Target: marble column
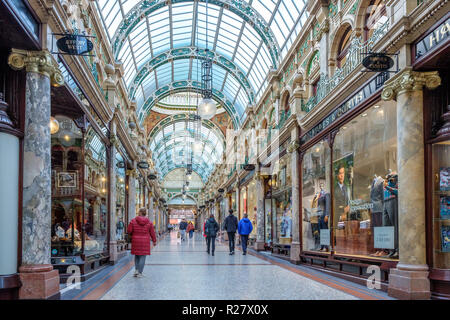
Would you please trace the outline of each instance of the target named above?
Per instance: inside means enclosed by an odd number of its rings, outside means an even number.
[[[135,186],[136,176],[136,164],[134,161],[133,166],[134,167],[130,170],[126,170],[129,177],[128,182],[129,204],[128,202],[129,208],[129,221],[130,221],[135,218],[137,213],[136,210],[136,190]]]
[[[51,138],[49,124],[51,112],[51,104],[50,85],[59,86],[63,84],[63,78],[49,51],[33,52],[13,49],[8,59],[8,63],[12,69],[19,70],[25,68],[26,72],[25,117],[25,126],[23,142],[23,170],[22,233],[22,260],[19,269],[20,279],[22,283],[19,293],[20,299],[43,299],[59,297],[59,272],[50,264],[51,250]]]
[[[117,212],[116,205],[116,158],[115,156],[117,148],[118,143],[116,135],[116,121],[115,116],[110,123],[110,139],[111,145],[109,148],[109,164],[108,173],[109,179],[108,183],[109,187],[109,210],[110,222],[109,245],[110,261],[114,264],[118,259],[117,245],[116,232],[116,225],[118,221],[116,210]]]
[[[261,175],[259,171],[255,175],[256,183],[256,187],[257,209],[257,236],[256,241],[254,245],[255,250],[260,251],[264,250],[264,245],[265,241],[264,236],[264,224],[265,220],[264,209],[264,179]]]
[[[149,194],[149,219],[155,226],[155,220],[154,207],[153,194],[151,191]]]
[[[416,72],[408,67],[386,82],[382,94],[384,100],[396,99],[397,103],[397,141],[398,155],[397,159],[399,188],[398,202],[399,238],[399,262],[396,268],[391,270],[389,277],[389,285],[388,292],[390,296],[405,299],[430,299],[430,283],[428,277],[428,266],[426,262],[425,195],[425,167],[423,125],[423,87],[425,86],[429,89],[433,89],[439,86],[441,82],[438,72]]]
[[[300,167],[298,150],[299,146],[298,140],[299,134],[299,130],[297,126],[291,133],[291,141],[288,147],[288,151],[291,156],[291,171],[292,197],[291,201],[292,201],[291,209],[292,207],[292,238],[290,254],[290,260],[292,263],[299,264],[300,262],[300,231],[299,227],[300,221],[300,205],[299,200],[300,188],[299,173]]]

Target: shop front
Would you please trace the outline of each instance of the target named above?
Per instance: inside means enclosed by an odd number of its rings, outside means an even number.
[[[434,90],[425,90],[423,95],[425,148],[426,202],[427,263],[430,268],[429,274],[431,294],[432,299],[450,299],[450,92],[450,79],[449,75],[450,55],[450,14],[448,14],[435,24],[422,36],[412,44],[413,70],[420,72],[438,71],[442,84]]]
[[[395,101],[381,101],[381,86],[387,78],[386,74],[378,74],[318,124],[318,125],[301,137],[300,157],[301,161],[301,228],[301,257],[303,262],[350,277],[357,276],[365,277],[368,265],[380,266],[383,290],[387,287],[389,269],[396,266],[399,256],[399,222],[398,211],[399,185],[397,162],[397,105]]]
[[[290,247],[292,240],[292,197],[291,162],[286,150],[287,140],[279,146],[279,157],[274,163],[272,173],[267,181],[266,186],[268,191],[265,194],[265,234],[266,244],[271,247],[272,253],[277,254],[283,257],[289,257],[290,253]]]

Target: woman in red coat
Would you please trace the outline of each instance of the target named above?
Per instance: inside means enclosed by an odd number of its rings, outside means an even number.
[[[128,227],[128,234],[131,235],[131,254],[135,255],[135,270],[134,277],[143,277],[142,273],[145,265],[145,260],[147,255],[150,255],[150,241],[151,239],[156,246],[156,236],[153,224],[150,221],[147,217],[146,218],[147,213],[145,208],[140,208],[138,212],[138,216],[131,221]]]

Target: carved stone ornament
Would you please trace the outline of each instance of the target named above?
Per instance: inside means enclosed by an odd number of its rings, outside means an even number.
[[[386,82],[381,95],[383,100],[387,101],[396,99],[398,95],[407,92],[422,90],[424,85],[429,89],[434,89],[438,87],[441,83],[441,79],[437,71],[427,72],[417,72],[408,67],[402,72],[401,72]]]
[[[320,28],[316,36],[316,40],[319,42],[324,34],[328,33],[330,29],[329,26],[330,28],[329,20],[327,19],[325,19],[320,27]]]
[[[292,153],[300,147],[300,145],[298,141],[296,140],[290,142],[287,148],[287,152],[290,153]]]
[[[117,149],[119,146],[118,139],[116,135],[111,133],[110,135],[110,139],[111,145],[114,145]]]
[[[29,51],[17,49],[13,48],[11,53],[8,58],[8,64],[12,69],[16,70],[20,70],[24,68],[28,72],[32,72],[41,74],[46,76],[50,78],[51,85],[56,87],[64,85],[64,79],[62,74],[52,56],[48,50],[40,51]]]

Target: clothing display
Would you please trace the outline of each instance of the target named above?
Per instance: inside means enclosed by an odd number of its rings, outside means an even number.
[[[371,184],[370,199],[373,206],[372,211],[372,223],[374,227],[378,227],[382,226],[383,220],[382,220],[384,193],[384,179],[380,176],[376,176]]]
[[[398,179],[396,173],[391,173],[386,176],[388,183],[384,188],[384,203],[383,226],[394,226],[394,249],[389,256],[395,255],[398,249]]]
[[[281,224],[281,237],[292,237],[292,221],[291,217],[290,217],[285,214],[282,219]]]
[[[344,183],[342,185],[338,183],[335,187],[334,192],[334,213],[335,211],[334,227],[336,228],[340,219],[348,220],[345,216],[345,209],[349,204],[349,192],[347,186],[346,187]]]

